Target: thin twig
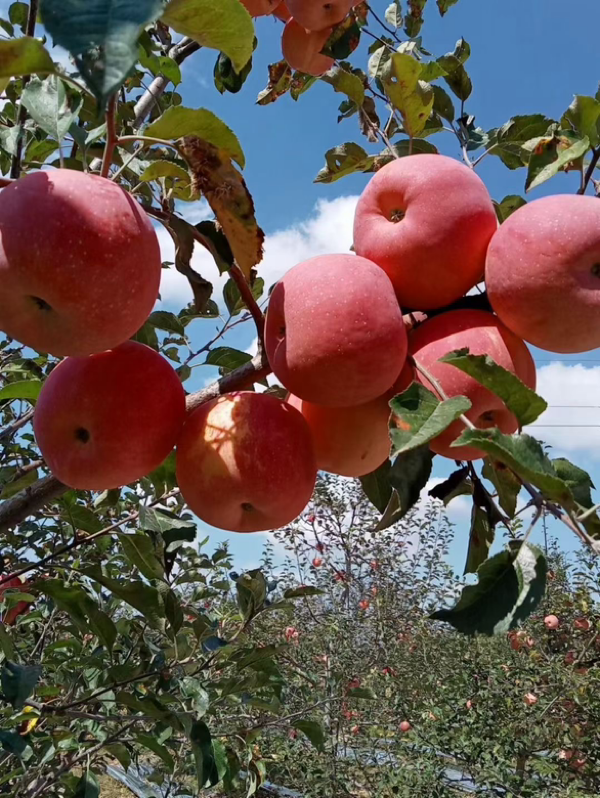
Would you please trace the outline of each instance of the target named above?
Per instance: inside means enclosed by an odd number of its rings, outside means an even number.
[[[109,100],[106,114],[107,136],[100,173],[101,177],[108,178],[112,163],[114,152],[118,139],[116,131],[116,118],[117,94],[115,93]]]
[[[240,267],[234,263],[230,268],[229,272],[240,293],[241,297],[253,318],[256,326],[259,344],[259,351],[264,345],[264,332],[265,318],[253,294],[250,286]]]
[[[444,401],[450,398],[446,393],[437,379],[423,366],[413,357],[410,357],[411,361],[417,371],[428,380],[435,390]],[[459,418],[468,428],[473,430],[477,428],[475,424],[463,414]]]
[[[583,195],[585,192],[592,178],[595,169],[600,159],[600,146],[595,149],[592,149],[592,157],[584,176],[582,184],[578,190],[577,194]]]
[[[24,136],[24,126],[27,116],[27,110],[22,99],[22,94],[31,77],[27,75],[22,78],[22,90],[17,119],[16,124],[18,129],[16,147],[11,161],[10,178],[17,179],[20,175]],[[30,0],[25,35],[31,37],[34,36],[38,10],[39,0]]]

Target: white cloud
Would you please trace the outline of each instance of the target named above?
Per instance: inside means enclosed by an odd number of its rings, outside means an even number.
[[[351,249],[354,212],[358,197],[349,196],[328,200],[318,200],[310,217],[287,228],[267,235],[265,240],[264,257],[258,268],[258,275],[264,278],[267,289],[296,264],[316,255],[330,253],[347,253]],[[191,293],[187,280],[173,268],[163,271],[161,283],[161,295],[163,304],[181,306],[191,301]],[[191,265],[215,286],[215,299],[219,299],[221,289],[228,276],[220,276],[212,258],[200,245],[196,245]],[[164,261],[174,261],[174,247],[171,237],[163,227],[159,225],[157,232]],[[195,208],[184,209],[185,218],[195,223],[207,217],[206,209],[200,208],[200,217],[194,216]]]
[[[554,447],[553,455],[576,453],[586,455],[595,460],[600,460],[600,366],[588,367],[580,363],[568,364],[560,362],[553,362],[538,369],[537,391],[548,403],[549,407],[536,423],[530,426],[527,431]]]

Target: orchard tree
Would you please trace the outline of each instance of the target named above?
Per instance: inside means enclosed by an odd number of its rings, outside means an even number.
[[[426,50],[420,33],[426,0],[377,8],[366,3],[259,0],[33,0],[11,3],[0,43],[0,73],[4,102],[0,117],[0,391],[2,590],[2,790],[23,796],[96,794],[96,774],[112,759],[126,765],[150,754],[159,762],[153,780],[174,783],[194,766],[199,790],[219,784],[231,792],[241,778],[251,796],[266,776],[255,740],[270,723],[239,710],[248,703],[287,716],[277,643],[250,640],[253,622],[265,612],[289,612],[291,599],[308,600],[312,587],[297,587],[272,602],[261,570],[234,577],[237,603],[213,601],[232,587],[227,550],[207,555],[197,543],[195,517],[234,533],[267,530],[291,524],[309,502],[319,469],[358,478],[380,516],[378,534],[411,511],[429,478],[435,456],[457,461],[457,471],[435,491],[440,499],[468,493],[474,499],[466,571],[478,575],[449,610],[443,595],[432,617],[466,634],[506,635],[540,605],[548,577],[545,553],[529,542],[530,528],[489,559],[496,526],[511,528],[520,491],[527,493],[535,524],[546,514],[558,519],[595,554],[600,525],[587,473],[564,459],[550,459],[541,443],[521,431],[544,411],[527,342],[565,353],[596,348],[600,238],[594,176],[600,153],[600,98],[577,96],[558,121],[533,112],[485,132],[470,113],[469,43],[461,39],[453,52],[435,57]],[[283,60],[272,65],[258,104],[298,100],[320,80],[344,95],[339,120],[356,118],[369,149],[350,141],[328,152],[317,182],[330,183],[354,172],[372,174],[355,211],[354,254],[331,253],[296,266],[275,286],[267,303],[260,271],[264,239],[242,171],[246,162],[237,134],[208,109],[182,106],[180,65],[201,47],[214,50],[216,90],[239,93],[252,67],[254,16],[273,14],[281,28]],[[577,195],[530,202],[514,195],[493,201],[475,169],[483,157],[498,157],[509,169],[526,169],[526,191],[565,169],[582,175]],[[177,314],[154,309],[162,267],[178,269],[189,280],[190,303]],[[219,305],[210,282],[192,267],[193,246],[205,247],[227,279]],[[258,345],[254,356],[223,345],[222,337],[246,319],[256,326]],[[200,358],[220,368],[220,379],[197,393],[184,388]],[[162,264],[155,225],[163,225],[175,242],[175,264]],[[460,146],[463,163],[437,153],[436,136],[450,131]],[[215,218],[193,225],[178,208],[203,199]],[[52,43],[71,54],[67,68],[53,61]],[[361,39],[370,39],[368,64],[353,55]],[[208,324],[212,331],[198,348],[191,338]],[[271,372],[281,384],[258,391]],[[442,16],[457,1],[437,0]]]

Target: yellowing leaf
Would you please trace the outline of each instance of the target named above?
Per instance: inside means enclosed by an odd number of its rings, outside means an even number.
[[[251,271],[262,259],[264,234],[256,222],[253,200],[240,173],[235,168],[226,154],[210,143],[194,136],[187,136],[179,141],[181,152],[189,163],[193,179],[193,186],[202,193],[210,205],[227,239],[236,262],[250,281]]]
[[[404,129],[410,137],[417,137],[423,132],[433,106],[434,94],[432,87],[426,82],[419,79],[422,67],[420,63],[412,56],[406,53],[395,53],[384,67],[381,76],[387,94],[395,108],[400,111]]]
[[[0,77],[8,77],[26,75],[37,73],[51,73],[55,71],[55,66],[50,55],[41,42],[31,37],[24,37],[13,40],[0,42]]]
[[[254,39],[254,28],[251,16],[239,0],[172,0],[167,4],[161,20],[178,32],[195,40],[203,46],[221,51],[230,58],[236,71],[240,72],[252,56]]]

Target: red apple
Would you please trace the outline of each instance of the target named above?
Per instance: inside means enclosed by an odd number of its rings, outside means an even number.
[[[102,490],[123,486],[140,478],[159,466],[173,448],[185,421],[185,394],[178,376],[166,359],[149,347],[129,340],[112,350],[84,358],[67,358],[54,369],[44,384],[34,412],[33,428],[41,453],[53,474],[70,487],[83,490]]]
[[[490,302],[503,323],[517,335],[537,347],[559,353],[575,353],[587,351],[600,347],[600,204],[595,197],[572,195],[557,195],[541,198],[521,207],[502,224],[491,241],[486,260],[486,285]]]
[[[277,6],[273,12],[273,16],[285,22],[286,22],[290,19],[292,15],[287,6],[285,1],[281,1]]]
[[[455,160],[442,155],[419,154],[392,161],[377,172],[366,187],[357,205],[354,226],[354,248],[357,254],[376,262],[391,278],[401,307],[422,310],[440,308],[458,299],[483,278],[486,249],[498,225],[492,202],[484,183],[472,170]]]
[[[34,172],[14,182],[0,193],[0,329],[27,346],[58,356],[83,356],[113,348],[132,336],[145,322],[158,296],[161,270],[161,256],[157,237],[151,223],[139,204],[115,183],[101,177],[67,169]]]
[[[324,74],[334,65],[334,58],[320,54],[331,33],[331,29],[314,32],[308,31],[298,23],[295,19],[291,18],[286,23],[282,36],[282,52],[285,59],[292,68],[306,74],[317,76]]]
[[[514,433],[518,427],[517,419],[506,407],[501,399],[455,366],[439,362],[440,358],[453,350],[468,348],[471,355],[487,354],[498,364],[516,375],[531,388],[535,387],[536,378],[535,365],[527,346],[511,332],[491,313],[478,310],[456,310],[434,316],[409,334],[409,351],[416,361],[432,375],[448,397],[463,395],[470,399],[472,407],[465,415],[479,428],[497,427],[504,433]],[[451,447],[452,442],[463,432],[464,424],[459,419],[430,443],[430,447],[436,453],[452,459],[472,460],[485,456],[483,452],[471,447]],[[426,387],[436,393],[436,388],[419,372],[414,377]],[[401,388],[407,385],[406,371],[400,376]]]
[[[395,381],[404,365],[406,354],[406,331],[390,280],[376,265],[364,258],[341,254],[318,256],[292,267],[276,285],[272,293],[266,318],[265,345],[271,368],[283,385],[297,397],[312,403],[336,407],[344,407],[363,404],[381,396]]]
[[[253,17],[266,16],[274,13],[281,2],[281,0],[241,0],[242,3],[248,11]]]
[[[355,0],[287,0],[289,11],[298,24],[310,31],[320,31],[328,29],[342,21],[355,3]]]
[[[183,496],[192,511],[208,524],[230,531],[251,532],[282,527],[298,516],[309,502],[315,484],[317,469],[309,428],[299,411],[272,395],[249,392],[227,394],[201,405],[188,417],[178,444],[176,459],[177,479]]]
[[[319,470],[350,477],[358,477],[373,471],[388,458],[390,451],[390,443],[388,425],[390,414],[390,409],[387,396],[380,397],[364,404],[348,407],[327,407],[300,400],[297,396],[290,395],[287,401],[301,412],[310,427]]]
[[[411,731],[412,727],[409,721],[405,720],[400,723],[399,727],[401,732],[404,733]]]
[[[1,620],[5,626],[9,626],[14,625],[19,615],[26,613],[30,607],[30,603],[26,601],[20,601],[5,610],[2,615]],[[8,589],[23,592],[28,580],[21,577],[12,577],[4,581],[0,586],[0,598]],[[2,577],[4,580],[6,577]]]
[[[559,626],[559,620],[556,615],[550,614],[544,618],[544,623],[547,629],[552,630],[556,630]]]

